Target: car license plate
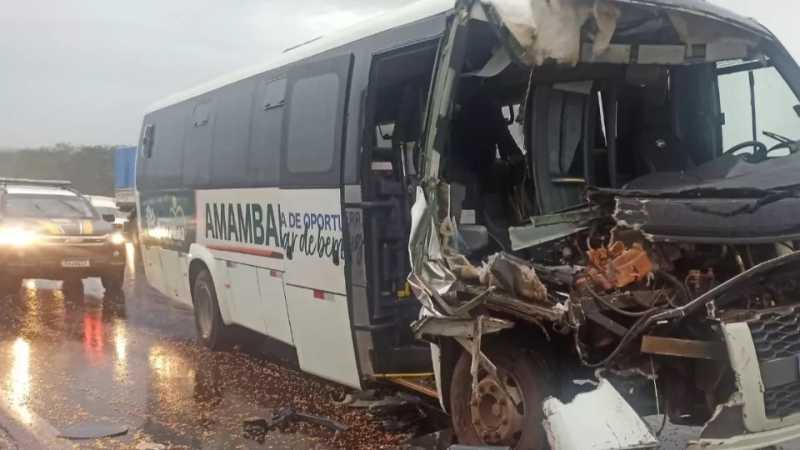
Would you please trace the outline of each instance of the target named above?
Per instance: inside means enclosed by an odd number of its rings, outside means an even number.
[[[81,268],[90,267],[90,261],[88,260],[63,260],[61,264],[63,266],[61,267],[70,268]]]

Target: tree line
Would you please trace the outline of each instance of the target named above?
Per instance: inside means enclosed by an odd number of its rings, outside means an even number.
[[[53,146],[47,147],[0,151],[0,177],[67,180],[71,181],[76,189],[85,194],[113,196],[114,190],[114,150],[118,146],[77,146],[64,143],[60,143]]]

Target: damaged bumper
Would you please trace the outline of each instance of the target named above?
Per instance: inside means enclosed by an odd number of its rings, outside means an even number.
[[[795,330],[794,335],[783,341],[789,345],[781,346],[779,341],[769,339],[764,333],[780,333],[787,330],[784,324],[796,321],[798,317],[796,307],[764,314],[744,322],[729,323],[722,326],[733,373],[735,377],[737,390],[727,403],[719,405],[714,415],[705,426],[699,439],[690,443],[689,449],[758,449],[800,438],[800,384],[798,380],[798,355],[776,359],[791,348],[790,341],[800,339]],[[793,364],[785,364],[785,359],[791,359]]]
[[[724,324],[723,329],[732,369],[735,375],[737,390],[725,404],[719,405],[714,415],[706,424],[699,438],[689,443],[687,450],[729,449],[744,450],[757,450],[800,438],[800,396],[800,386],[797,382],[797,357],[793,358],[794,364],[791,368],[777,360],[764,358],[771,350],[755,341],[765,329],[778,329],[770,324],[757,324],[751,333],[751,322]],[[658,447],[659,443],[639,416],[614,387],[602,377],[597,387],[592,391],[577,395],[574,400],[566,404],[555,398],[548,399],[543,405],[546,431],[551,448],[559,450],[608,449],[622,450]],[[772,319],[785,319],[796,311],[792,309],[781,316],[775,315]],[[604,410],[604,415],[598,419],[597,410]],[[779,389],[782,395],[775,395],[774,389]],[[770,414],[789,414],[785,416],[770,416]],[[783,382],[779,386],[764,387]]]
[[[764,332],[779,332],[779,325],[796,319],[797,309],[791,308],[749,321],[724,324],[723,331],[737,390],[726,403],[718,406],[714,415],[706,424],[699,438],[689,443],[687,450],[701,450],[716,449],[757,450],[800,438],[800,384],[798,380],[798,356],[792,357],[793,365],[786,364],[783,358],[774,358],[776,352],[763,338]],[[551,447],[556,450],[609,449],[619,450],[657,447],[658,443],[642,420],[607,380],[601,379],[597,389],[580,395],[567,405],[553,397],[544,403],[545,425]],[[596,413],[600,409],[607,412],[599,421]]]

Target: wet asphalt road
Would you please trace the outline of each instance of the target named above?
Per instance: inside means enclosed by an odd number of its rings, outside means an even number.
[[[44,443],[43,448],[112,449],[275,449],[393,448],[410,436],[381,432],[377,421],[358,410],[336,405],[335,400],[343,397],[347,390],[276,364],[254,352],[212,353],[196,345],[192,312],[153,291],[135,271],[130,261],[124,295],[106,297],[98,279],[85,280],[83,293],[64,293],[59,282],[27,280],[18,295],[0,297],[0,450],[26,448],[23,442],[15,442],[3,428],[4,416]],[[242,437],[242,420],[255,416],[269,417],[275,409],[283,406],[336,419],[352,428],[338,435],[322,427],[299,423],[268,433],[262,444]],[[96,440],[68,441],[55,436],[70,425],[102,424],[126,427],[129,431],[124,436]],[[679,450],[700,430],[668,426],[662,438],[663,450]]]
[[[322,448],[376,448],[400,443],[405,436],[381,433],[364,412],[335,405],[332,401],[345,395],[345,390],[267,361],[262,357],[239,353],[212,353],[196,345],[192,312],[157,294],[129,269],[124,296],[106,297],[98,279],[84,280],[84,293],[64,293],[59,282],[26,280],[18,295],[0,297],[0,412],[26,425],[32,434],[42,437],[46,448],[57,445],[69,448],[139,448],[246,449],[279,448],[313,449]],[[271,431],[263,445],[242,436],[242,420],[254,416],[269,417],[275,408],[286,406],[335,418],[352,428],[338,436],[323,428],[296,422],[283,431]],[[125,436],[91,441],[67,441],[53,436],[70,425],[98,423],[121,425],[130,429]],[[0,448],[13,447],[0,426]]]

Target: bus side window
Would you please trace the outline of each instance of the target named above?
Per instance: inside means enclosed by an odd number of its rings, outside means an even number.
[[[151,188],[161,189],[179,186],[182,181],[182,173],[184,142],[184,126],[186,122],[186,117],[191,115],[192,110],[190,104],[180,104],[166,109],[153,114],[152,120],[158,124],[159,130],[157,136],[154,128],[149,133],[148,144],[143,147],[144,158],[142,162],[145,175],[143,183]],[[148,134],[146,126],[145,134]]]
[[[300,80],[294,85],[288,141],[289,150],[287,164],[288,170],[293,174],[326,172],[331,170],[336,147],[335,143],[337,106],[341,89],[338,75],[334,73],[328,73]]]
[[[285,107],[286,83],[286,77],[277,78],[270,77],[264,82],[260,82],[256,90],[252,115],[252,132],[248,158],[248,176],[259,186],[277,186],[279,177],[280,148],[281,144],[283,120]]]
[[[281,165],[281,187],[323,188],[340,186],[341,161],[349,79],[353,58],[350,53],[326,59],[299,64],[291,67],[287,74],[286,112],[284,119],[284,135],[282,140]]]
[[[222,188],[229,188],[248,187],[249,181],[245,175],[249,172],[247,167],[250,142],[250,131],[251,109],[255,87],[255,81],[251,79],[241,81],[221,89],[215,100],[215,108],[213,122],[213,146],[211,154],[211,183]]]
[[[206,187],[210,181],[211,133],[213,126],[213,100],[208,98],[200,101],[195,106],[186,129],[186,144],[183,158],[183,184],[188,187]]]

